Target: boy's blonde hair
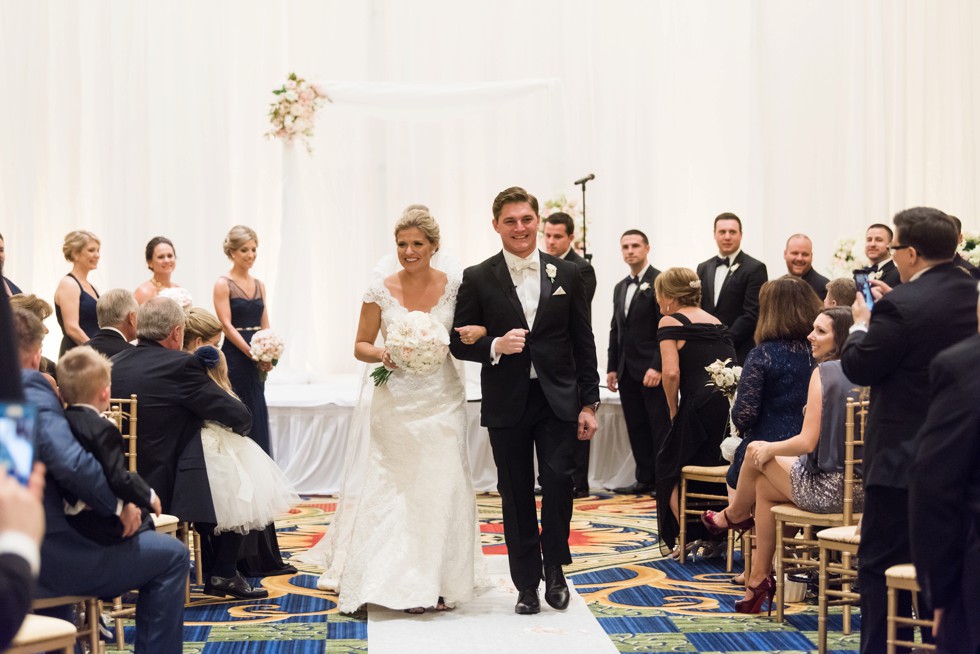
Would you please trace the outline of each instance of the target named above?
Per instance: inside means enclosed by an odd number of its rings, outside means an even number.
[[[110,385],[112,364],[107,358],[89,346],[84,345],[70,349],[57,363],[57,379],[60,392],[64,401],[68,404],[92,404],[102,390]]]

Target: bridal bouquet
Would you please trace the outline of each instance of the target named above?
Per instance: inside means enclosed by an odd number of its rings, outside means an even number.
[[[194,303],[190,294],[186,289],[179,287],[171,287],[169,288],[163,289],[157,294],[161,297],[166,297],[175,301],[185,311],[191,308]]]
[[[274,366],[277,365],[284,351],[284,344],[282,340],[274,330],[268,329],[263,329],[256,332],[253,336],[250,345],[250,355],[252,359],[258,363],[264,362],[270,363]],[[268,373],[265,371],[260,371],[260,380],[265,381]]]
[[[442,365],[448,355],[450,338],[445,326],[427,313],[413,310],[389,326],[385,346],[393,362],[408,374],[420,376],[433,373]],[[386,383],[393,372],[382,365],[371,373],[375,387]]]
[[[318,84],[308,82],[291,72],[282,88],[272,90],[277,100],[270,105],[269,117],[272,128],[265,134],[269,138],[278,138],[290,144],[297,138],[301,138],[308,152],[312,154],[312,141],[316,113],[326,102],[330,101],[323,88]]]
[[[980,265],[980,237],[975,233],[963,231],[963,242],[958,246],[958,251],[963,258],[973,265]]]
[[[714,386],[728,399],[731,407],[734,403],[738,384],[742,370],[741,366],[728,367],[731,359],[717,360],[705,368],[710,378],[705,386]],[[736,430],[729,416],[730,435],[723,440],[721,444],[722,455],[725,460],[731,462],[735,451],[741,442]]]

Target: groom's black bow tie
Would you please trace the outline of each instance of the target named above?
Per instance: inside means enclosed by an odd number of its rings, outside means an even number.
[[[730,267],[729,258],[727,257],[716,257],[715,262],[716,260],[716,265],[721,266]]]

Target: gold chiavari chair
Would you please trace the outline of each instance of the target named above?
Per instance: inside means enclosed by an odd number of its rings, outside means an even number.
[[[77,636],[77,629],[72,623],[56,618],[28,614],[10,645],[5,651],[6,654],[31,654],[43,652],[59,651],[63,654],[72,654]]]
[[[32,610],[47,609],[62,606],[73,605],[77,607],[80,615],[84,615],[84,621],[81,626],[76,628],[75,638],[81,642],[87,642],[90,652],[97,653],[103,651],[99,628],[99,618],[101,613],[100,602],[97,597],[77,596],[60,596],[51,598],[35,599],[32,604]]]
[[[859,527],[855,525],[826,528],[817,533],[819,570],[818,615],[818,654],[825,654],[827,650],[827,627],[829,606],[843,606],[842,621],[842,632],[846,635],[851,634],[851,607],[859,603],[860,595],[852,589],[858,574],[854,567],[860,543]],[[834,584],[831,583],[830,575],[835,577]]]
[[[726,482],[726,476],[729,466],[697,466],[689,465],[682,468],[680,478],[678,503],[679,527],[678,543],[679,551],[678,561],[682,564],[686,562],[687,528],[688,520],[692,519],[696,522],[700,522],[700,515],[707,507],[727,506],[728,500]],[[688,483],[697,481],[720,485],[719,493],[702,492],[698,493],[688,491]],[[726,573],[732,570],[735,534],[734,530],[728,530],[727,542]],[[668,506],[657,510],[670,510]]]
[[[855,476],[855,467],[863,461],[855,455],[858,448],[863,447],[869,402],[866,398],[859,401],[849,397],[846,401],[843,512],[834,514],[822,514],[805,511],[790,503],[773,506],[772,511],[775,518],[776,553],[776,581],[777,621],[782,621],[784,616],[785,575],[819,571],[818,557],[819,543],[814,534],[815,528],[822,528],[853,525],[862,517],[853,511],[855,484],[862,484],[861,479]],[[786,538],[785,534],[787,526],[793,530],[802,530],[802,538]]]
[[[897,647],[910,648],[916,648],[920,650],[933,651],[937,650],[935,644],[923,642],[918,643],[899,639],[897,633],[899,625],[905,625],[922,629],[927,627],[932,631],[935,627],[935,621],[914,617],[907,617],[899,616],[897,612],[898,602],[897,595],[899,591],[908,591],[912,592],[914,613],[918,615],[918,595],[920,588],[917,582],[916,571],[912,563],[892,566],[885,571],[887,594],[887,654],[895,654]]]

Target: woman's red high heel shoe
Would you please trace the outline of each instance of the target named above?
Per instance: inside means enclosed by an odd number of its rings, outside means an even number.
[[[701,515],[701,522],[709,532],[716,535],[724,533],[729,528],[741,533],[754,527],[754,519],[751,515],[745,520],[735,523],[731,521],[727,514],[727,508],[720,513],[724,517],[728,526],[726,527],[719,527],[715,521],[715,516],[719,515],[718,513],[710,510],[704,511]]]
[[[737,613],[750,614],[759,614],[764,600],[768,597],[768,615],[771,616],[773,601],[775,593],[775,581],[773,577],[769,576],[755,588],[749,588],[753,596],[735,602],[735,610]]]

